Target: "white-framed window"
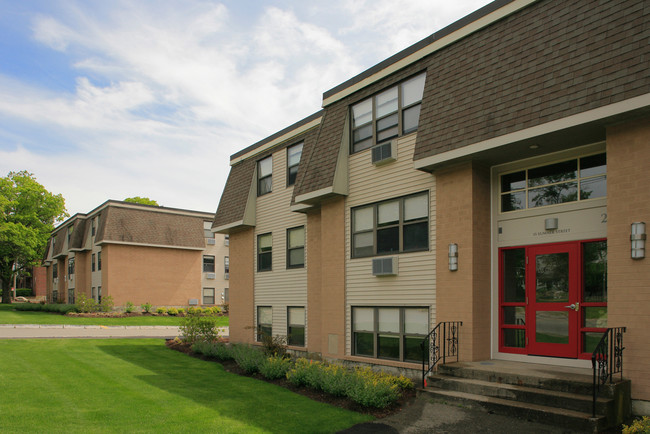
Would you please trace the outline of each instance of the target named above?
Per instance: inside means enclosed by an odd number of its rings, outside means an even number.
[[[224,272],[225,274],[229,274],[229,258],[230,257],[226,256],[224,258]]]
[[[257,342],[261,341],[263,336],[272,337],[272,306],[257,306]]]
[[[225,246],[229,246],[229,236],[227,233],[224,238],[224,244]]]
[[[358,207],[352,208],[352,258],[427,250],[429,246],[429,210],[428,191]]]
[[[213,233],[211,229],[212,225],[211,222],[204,222],[204,237],[208,239],[213,239],[215,238],[215,234]]]
[[[258,190],[257,195],[261,196],[271,192],[272,190],[272,156],[269,156],[257,162],[257,166]]]
[[[370,148],[374,145],[417,130],[419,122],[421,102],[424,88],[426,74],[422,73],[390,88],[384,90],[373,96],[351,106],[353,124],[352,129],[352,153]]]
[[[295,346],[305,346],[305,307],[287,307],[287,344]]]
[[[229,288],[225,288],[223,292],[222,297],[223,303],[229,303]]]
[[[303,268],[305,261],[305,227],[303,226],[287,229],[287,257],[286,268]]]
[[[272,234],[270,233],[262,234],[257,236],[257,271],[272,271]]]
[[[96,221],[94,217],[92,220],[91,218],[91,236],[93,236],[94,237],[96,233]]]
[[[295,184],[302,152],[303,148],[303,142],[293,145],[287,148],[287,187]]]
[[[215,273],[215,256],[209,255],[204,255],[203,258],[203,272]]]
[[[414,362],[421,362],[422,358],[421,342],[429,334],[429,309],[425,307],[362,307],[352,307],[352,354],[354,355]]]
[[[211,305],[215,304],[215,288],[203,288],[202,295],[202,304],[207,305],[205,304],[209,304]]]
[[[500,175],[500,212],[516,211],[558,204],[606,197],[607,193],[606,170],[606,153],[601,153],[587,156],[521,170]]]

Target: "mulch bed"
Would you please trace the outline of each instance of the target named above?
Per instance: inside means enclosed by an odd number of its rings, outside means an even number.
[[[222,364],[226,371],[235,374],[255,378],[284,388],[313,400],[325,403],[359,413],[372,415],[376,418],[382,418],[396,413],[415,399],[415,390],[405,391],[400,399],[391,406],[381,409],[363,406],[345,397],[338,397],[306,387],[299,387],[295,386],[285,379],[269,380],[259,374],[248,375],[233,360],[225,361],[192,352],[190,345],[175,339],[167,339],[166,346],[171,349],[178,351],[202,360],[216,362]]]

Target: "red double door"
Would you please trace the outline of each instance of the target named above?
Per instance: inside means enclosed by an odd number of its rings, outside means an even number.
[[[500,249],[500,351],[535,355],[574,358],[588,350],[589,340],[597,329],[586,327],[592,325],[589,319],[585,320],[585,312],[592,314],[593,307],[586,312],[584,300],[588,301],[587,306],[597,305],[606,316],[606,303],[589,303],[591,292],[585,291],[584,277],[593,271],[584,272],[585,256],[582,251],[587,242],[560,243]],[[606,272],[606,243],[600,239],[598,248],[604,249],[604,261],[600,261]],[[588,248],[594,250],[591,242]],[[593,261],[587,257],[590,266]]]

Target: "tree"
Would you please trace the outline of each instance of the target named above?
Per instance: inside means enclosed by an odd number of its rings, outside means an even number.
[[[2,303],[11,303],[11,294],[10,289],[13,276],[39,263],[43,256],[47,242],[54,227],[54,223],[63,221],[68,215],[65,209],[65,201],[61,194],[55,195],[47,190],[37,182],[33,174],[26,171],[11,172],[4,178],[0,178],[0,280],[2,284]]]
[[[134,203],[147,205],[158,206],[160,205],[154,200],[144,197],[134,196],[136,197],[132,197],[124,199],[124,202]]]

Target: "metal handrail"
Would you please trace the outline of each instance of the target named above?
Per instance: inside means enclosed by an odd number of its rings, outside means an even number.
[[[455,361],[459,361],[459,329],[462,325],[462,321],[453,321],[451,322],[439,322],[433,329],[422,341],[420,345],[422,352],[422,387],[426,387],[426,377],[434,368],[440,359],[442,359],[442,363],[445,364],[448,357],[455,357]]]
[[[623,335],[626,331],[626,327],[616,327],[614,328],[608,328],[604,333],[592,354],[593,385],[592,388],[593,397],[592,408],[592,416],[596,418],[596,403],[597,397],[601,384],[612,383],[614,374],[620,374],[622,381],[623,377],[623,360],[622,353],[625,348],[623,345]]]

